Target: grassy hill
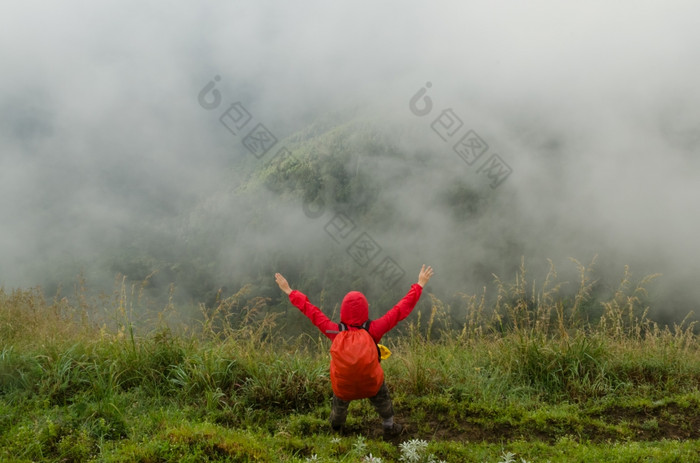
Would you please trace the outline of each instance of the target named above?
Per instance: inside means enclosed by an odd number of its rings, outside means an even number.
[[[672,462],[700,461],[700,350],[691,326],[662,327],[645,317],[645,281],[631,282],[626,274],[614,296],[601,304],[602,317],[595,322],[586,320],[579,309],[590,299],[591,282],[584,269],[576,298],[561,298],[553,273],[542,287],[524,281],[524,267],[516,280],[497,284],[497,304],[485,307],[482,295],[464,296],[462,309],[469,315],[457,322],[450,314],[455,309],[427,290],[428,315],[404,323],[404,330],[384,339],[394,355],[383,363],[398,418],[407,432],[391,443],[381,439],[380,423],[367,401],[352,403],[346,434],[332,434],[326,421],[329,413],[328,341],[320,335],[286,335],[278,313],[267,311],[268,300],[248,297],[243,291],[223,299],[214,307],[203,307],[198,324],[178,322],[178,307],[169,304],[147,316],[140,287],[121,281],[112,296],[97,300],[82,292],[48,301],[38,289],[0,291],[0,458],[4,461],[292,461],[617,462],[645,461]]]

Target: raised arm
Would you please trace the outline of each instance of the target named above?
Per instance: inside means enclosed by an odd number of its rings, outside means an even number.
[[[333,322],[317,307],[310,303],[306,295],[297,290],[292,290],[286,279],[280,273],[276,273],[275,278],[278,285],[283,292],[289,296],[290,302],[302,312],[323,334],[332,339],[335,337],[339,328],[338,324]],[[334,331],[330,334],[328,331]]]
[[[432,267],[423,265],[419,273],[418,282],[413,284],[407,294],[391,309],[385,315],[371,322],[369,331],[377,343],[384,334],[396,326],[398,322],[404,319],[411,313],[421,296],[423,288],[434,274]]]

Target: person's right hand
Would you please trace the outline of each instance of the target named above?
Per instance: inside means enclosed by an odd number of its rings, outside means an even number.
[[[418,282],[418,283],[422,288],[426,284],[433,275],[434,272],[431,266],[425,267],[427,266],[423,265],[419,273]]]

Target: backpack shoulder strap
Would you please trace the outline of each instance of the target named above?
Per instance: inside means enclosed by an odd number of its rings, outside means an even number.
[[[368,319],[360,326],[360,328],[366,331],[371,337],[371,333],[369,331],[370,326],[372,321]],[[378,357],[378,361],[381,362],[381,351],[378,345],[374,339],[372,338],[377,348]]]
[[[325,333],[332,334],[338,334],[343,331],[347,331],[348,328],[346,324],[342,322],[341,321],[338,325],[339,329],[337,330],[326,330]]]

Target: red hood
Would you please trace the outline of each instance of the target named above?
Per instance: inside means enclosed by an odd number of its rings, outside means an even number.
[[[368,303],[365,297],[361,292],[356,291],[352,291],[347,293],[342,302],[340,312],[341,323],[342,322],[349,326],[353,325],[358,326],[368,320]]]

